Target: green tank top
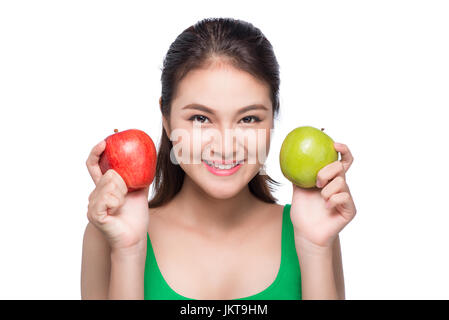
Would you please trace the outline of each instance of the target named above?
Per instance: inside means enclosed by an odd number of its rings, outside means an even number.
[[[290,217],[290,204],[286,204],[283,209],[282,228],[281,262],[276,278],[267,288],[260,292],[253,295],[234,300],[255,300],[259,299],[270,300],[301,300],[302,296],[301,289],[301,279],[300,268],[294,240],[294,232]],[[144,276],[144,300],[196,300],[181,295],[174,291],[168,284],[163,277],[159,269],[157,264],[149,235],[147,234],[147,251]]]

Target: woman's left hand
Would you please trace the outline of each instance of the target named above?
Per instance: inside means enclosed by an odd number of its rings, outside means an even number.
[[[335,150],[341,154],[341,159],[331,163],[321,169],[317,175],[317,187],[307,189],[299,187],[292,183],[293,187],[293,196],[290,210],[291,220],[294,228],[295,238],[315,246],[328,248],[332,246],[333,242],[339,233],[354,217],[356,213],[356,208],[354,203],[346,181],[345,174],[353,162],[353,157],[348,147],[344,144],[334,143]]]

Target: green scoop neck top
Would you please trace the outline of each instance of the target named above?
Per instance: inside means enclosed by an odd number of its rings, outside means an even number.
[[[279,269],[276,278],[267,288],[262,291],[247,297],[239,298],[233,300],[301,300],[302,296],[301,289],[301,278],[300,267],[295,245],[293,228],[290,216],[290,204],[286,204],[283,209],[282,228],[281,261]],[[163,277],[159,269],[150,240],[149,234],[147,232],[147,252],[145,264],[144,279],[144,300],[196,300],[184,296],[174,291],[168,284]]]

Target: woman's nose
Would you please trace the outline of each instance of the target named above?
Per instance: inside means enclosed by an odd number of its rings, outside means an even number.
[[[216,158],[220,158],[225,159],[234,159],[237,151],[237,140],[235,135],[235,131],[231,128],[223,128],[225,129],[218,130],[214,136],[213,135],[212,150]]]

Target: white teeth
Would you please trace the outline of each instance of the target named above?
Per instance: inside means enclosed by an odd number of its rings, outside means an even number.
[[[242,161],[236,162],[238,163],[226,165],[218,164],[204,160],[208,166],[214,167],[218,169],[224,170],[228,170],[236,166],[241,163],[242,163]]]

